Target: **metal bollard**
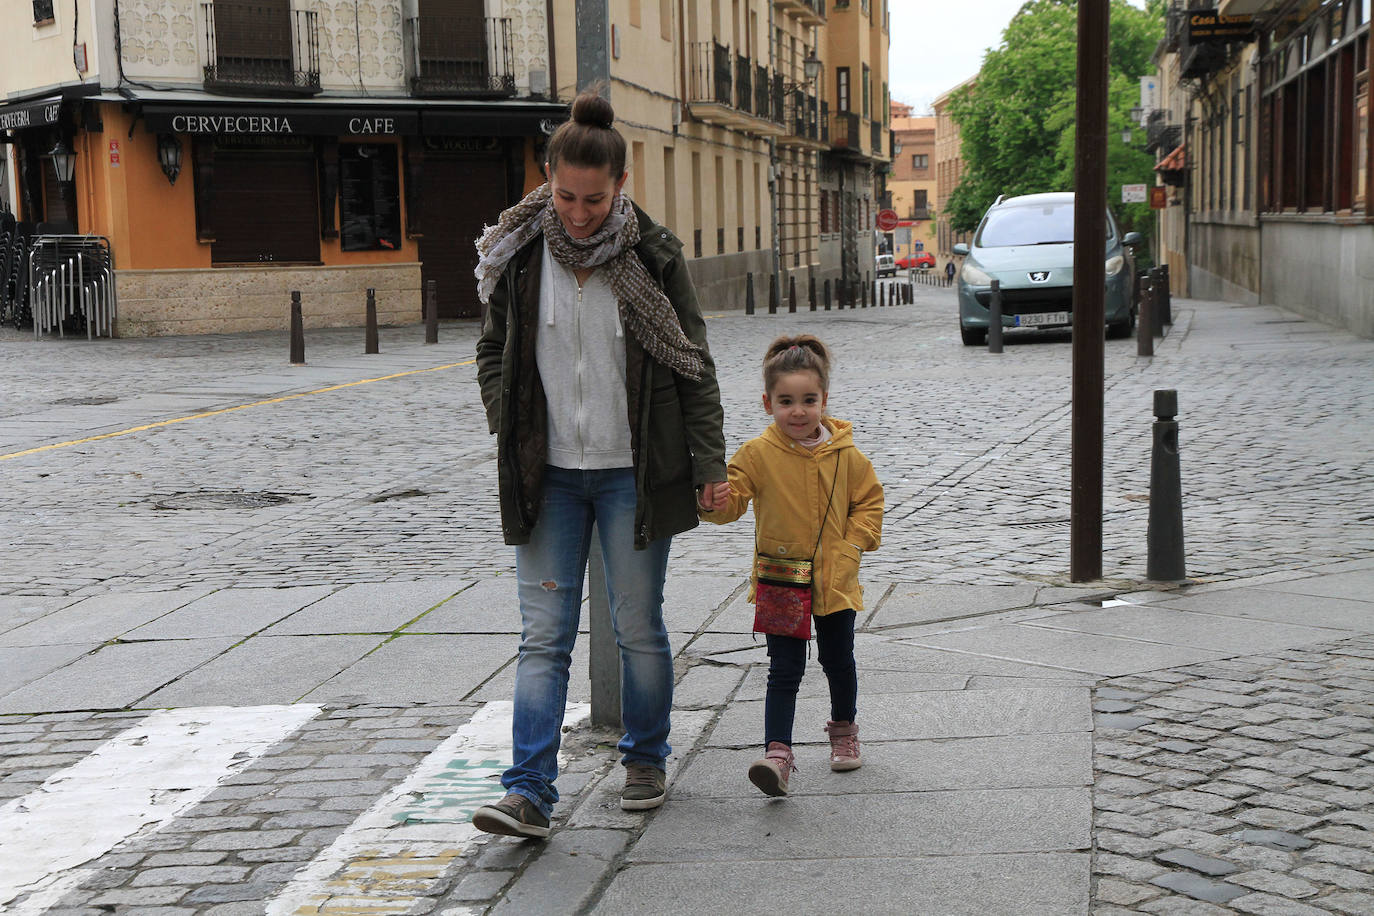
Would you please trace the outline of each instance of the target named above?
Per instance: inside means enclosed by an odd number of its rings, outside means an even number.
[[[795,274],[790,274],[789,279],[788,308],[788,313],[795,313],[797,309],[796,280]]]
[[[1158,581],[1178,581],[1186,578],[1184,557],[1182,508],[1177,415],[1177,392],[1173,390],[1155,390],[1154,397],[1153,447],[1151,458],[1146,578]]]
[[[860,291],[862,307],[867,309],[868,305],[868,298],[870,282],[866,278],[860,282]]]
[[[1152,303],[1150,327],[1154,336],[1163,337],[1163,332],[1163,298],[1166,294],[1164,283],[1164,279],[1160,268],[1156,267],[1150,270],[1150,278],[1152,294]]]
[[[437,281],[429,280],[426,285],[424,309],[425,313],[425,344],[436,344],[438,340],[437,289]]]
[[[375,288],[366,288],[366,317],[365,340],[365,354],[379,354],[379,348],[377,314]]]
[[[290,335],[290,365],[305,365],[305,346],[303,332],[303,318],[301,298],[301,292],[293,290],[291,294]]]
[[[813,312],[817,310],[816,282],[813,274],[808,277],[808,290],[809,310]]]
[[[1139,281],[1140,295],[1138,303],[1137,325],[1136,329],[1137,349],[1137,357],[1152,357],[1154,352],[1153,334],[1151,332],[1153,320],[1154,297],[1152,281],[1147,277]]]
[[[1171,303],[1170,270],[1169,265],[1165,264],[1159,267],[1162,280],[1162,287],[1157,294],[1159,303],[1157,309],[1161,314],[1160,323],[1164,326],[1172,326]]]
[[[824,282],[823,287],[823,306],[825,311],[830,311],[831,307],[832,295],[831,280],[827,278]]]
[[[745,312],[746,316],[755,314],[754,273],[748,272],[746,280],[746,289]]]
[[[593,725],[620,729],[622,724],[621,705],[621,664],[619,650],[610,614],[603,555],[598,530],[594,525],[588,555],[588,568],[589,592],[588,596],[590,641],[589,648],[589,661],[591,716]]]
[[[768,314],[777,314],[778,302],[777,279],[775,274],[770,273],[769,277]]]
[[[1003,353],[1002,298],[999,280],[993,279],[991,287],[991,299],[990,303],[987,347],[989,353]]]

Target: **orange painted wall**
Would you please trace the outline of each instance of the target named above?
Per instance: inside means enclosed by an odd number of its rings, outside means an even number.
[[[402,228],[402,246],[395,250],[343,251],[341,237],[321,241],[320,250],[322,262],[326,265],[337,266],[368,264],[411,263],[420,261],[418,240],[409,238],[405,232],[405,180],[404,155],[398,149],[398,168],[400,172],[400,188],[401,201],[400,216]],[[344,141],[359,141],[368,143],[400,145],[402,141],[368,137],[340,137]],[[340,200],[336,196],[334,223],[336,231],[341,225]]]

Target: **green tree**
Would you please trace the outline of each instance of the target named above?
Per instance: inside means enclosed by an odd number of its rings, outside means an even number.
[[[1029,0],[1006,27],[1000,46],[987,52],[976,81],[951,98],[950,113],[960,129],[965,170],[946,207],[956,231],[972,231],[996,197],[1073,189],[1074,178],[1077,29],[1077,4],[1072,0]],[[1139,78],[1155,71],[1151,57],[1164,32],[1163,0],[1148,0],[1144,10],[1124,0],[1110,0],[1108,150],[1108,189],[1118,189],[1122,183],[1148,183],[1154,161],[1143,149],[1143,131],[1129,119],[1129,110],[1138,104]],[[1123,230],[1131,229],[1149,215],[1148,204],[1121,205],[1118,192],[1107,197]],[[1135,129],[1131,144],[1121,142],[1122,131],[1129,126]]]

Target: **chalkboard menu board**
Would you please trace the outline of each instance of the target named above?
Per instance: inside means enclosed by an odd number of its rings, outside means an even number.
[[[395,250],[401,247],[400,195],[397,146],[386,144],[356,144],[344,143],[339,145],[340,177],[341,242],[343,251],[374,250]]]

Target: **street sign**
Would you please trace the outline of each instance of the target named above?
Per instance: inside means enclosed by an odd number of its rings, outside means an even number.
[[[1144,184],[1131,184],[1122,186],[1122,203],[1142,203],[1147,201],[1147,186]]]
[[[878,230],[885,232],[889,232],[894,230],[898,227],[899,217],[895,210],[885,208],[878,211],[876,218],[876,225]]]
[[[895,242],[898,246],[905,247],[911,244],[911,227],[899,227],[896,231]],[[917,242],[918,249],[921,243]]]
[[[1166,209],[1168,205],[1167,190],[1164,186],[1156,186],[1150,188],[1150,205],[1152,209]]]
[[[924,250],[924,244],[922,240],[917,240],[914,244],[914,250],[919,252]]]

